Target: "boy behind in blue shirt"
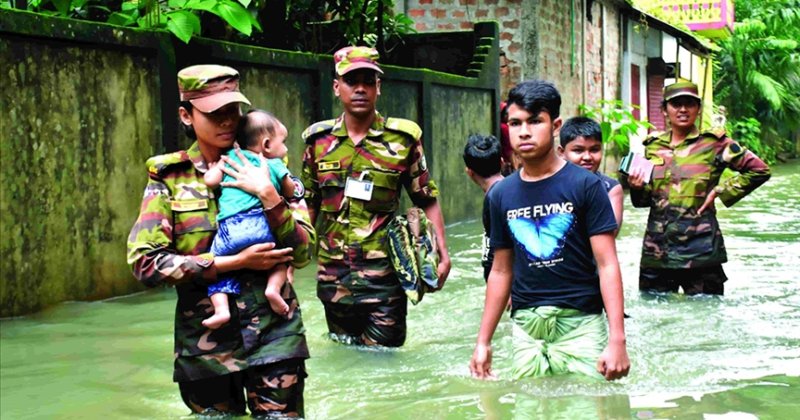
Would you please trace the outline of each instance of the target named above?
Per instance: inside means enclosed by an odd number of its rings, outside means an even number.
[[[485,307],[470,367],[473,376],[483,379],[493,377],[491,340],[510,293],[512,302],[513,359],[511,376],[515,379],[572,372],[613,380],[628,375],[629,365],[624,328],[622,283],[615,247],[614,231],[617,227],[605,188],[597,176],[557,156],[553,140],[561,125],[559,116],[561,97],[553,84],[541,81],[526,81],[516,86],[509,94],[508,120],[511,145],[522,163],[521,168],[494,186],[488,196],[491,224],[490,244],[495,250],[494,262],[488,279]],[[604,307],[608,318],[608,332],[602,314]]]
[[[470,179],[483,190],[485,195],[499,181],[503,179],[501,172],[501,143],[495,136],[485,136],[478,134],[471,134],[468,138],[463,154],[465,165],[465,171]],[[493,259],[493,251],[489,245],[490,222],[487,203],[484,201],[482,216],[484,235],[482,243],[482,255],[481,262],[483,267],[484,279],[486,281],[490,272]]]
[[[559,156],[596,174],[602,180],[612,206],[617,225],[616,235],[621,228],[623,217],[623,192],[621,184],[616,180],[598,171],[603,156],[602,133],[601,127],[597,122],[590,118],[580,116],[571,118],[564,123],[559,132],[560,144],[558,148]]]

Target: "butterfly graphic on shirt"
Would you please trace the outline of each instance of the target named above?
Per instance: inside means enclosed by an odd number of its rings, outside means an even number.
[[[508,223],[512,235],[517,243],[525,252],[531,262],[549,261],[560,255],[565,243],[566,236],[574,224],[575,216],[571,213],[555,213],[535,219],[523,218],[510,219]]]

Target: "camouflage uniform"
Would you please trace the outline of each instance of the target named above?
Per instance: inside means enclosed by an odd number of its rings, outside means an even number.
[[[643,273],[650,269],[663,270],[714,269],[728,260],[714,207],[710,208],[698,216],[697,211],[713,188],[725,206],[731,206],[769,179],[770,171],[766,164],[751,152],[744,149],[721,130],[701,132],[695,128],[678,146],[671,146],[671,132],[655,133],[645,140],[645,157],[655,164],[652,182],[645,185],[643,189],[631,189],[631,197],[634,207],[651,207],[643,243],[641,266]],[[740,173],[720,183],[720,176],[726,167]],[[705,275],[702,270],[697,275]]]
[[[302,178],[306,191],[306,200],[317,216],[319,238],[318,251],[318,297],[326,306],[329,328],[333,334],[359,335],[366,316],[374,324],[405,323],[406,298],[388,256],[387,227],[398,207],[400,186],[404,186],[414,204],[423,208],[433,203],[438,195],[438,189],[429,175],[420,139],[421,131],[417,124],[408,120],[393,118],[385,119],[377,114],[367,136],[357,145],[350,139],[342,116],[337,119],[319,122],[307,128],[302,135],[307,145],[304,155]],[[365,201],[345,197],[344,190],[347,178],[362,178],[372,182],[374,187],[371,200]],[[394,325],[399,331],[366,331],[367,338],[384,345],[401,345],[405,335],[405,325]],[[401,334],[388,342],[380,342],[381,335]],[[399,319],[385,314],[393,308],[401,312]],[[361,312],[369,305],[377,306]]]
[[[219,410],[243,412],[241,381],[257,382],[274,377],[279,372],[292,373],[296,386],[283,386],[279,380],[269,382],[278,384],[271,389],[247,388],[251,411],[260,410],[290,393],[299,393],[289,405],[302,415],[303,360],[309,357],[297,298],[290,284],[286,282],[283,292],[286,302],[296,310],[289,320],[273,313],[265,297],[266,277],[263,272],[243,271],[237,276],[241,283],[241,295],[230,303],[231,322],[213,331],[206,328],[200,323],[214,311],[207,294],[207,286],[218,279],[213,256],[209,251],[212,240],[216,232],[218,207],[215,193],[204,184],[203,177],[207,167],[196,141],[189,149],[150,158],[147,162],[149,179],[145,189],[139,216],[128,237],[128,261],[136,278],[148,287],[173,285],[177,293],[174,336],[175,342],[175,356],[173,380],[180,383],[182,394],[188,406],[197,412],[209,407],[200,403],[201,399],[218,403],[221,394],[231,392],[229,403]],[[289,203],[283,201],[265,213],[280,246],[293,247],[294,264],[301,267],[309,263],[315,234],[303,202]],[[237,397],[234,383],[240,383]],[[281,412],[280,404],[273,404]]]

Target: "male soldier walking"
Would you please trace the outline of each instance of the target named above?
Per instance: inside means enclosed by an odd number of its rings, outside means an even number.
[[[376,110],[376,101],[380,93],[378,54],[374,49],[363,47],[346,47],[334,53],[335,73],[333,88],[345,111],[339,118],[315,123],[302,133],[306,144],[302,174],[312,222],[318,222],[319,230],[317,294],[324,306],[330,336],[335,340],[350,344],[379,345],[395,347],[403,345],[406,335],[407,299],[388,257],[387,227],[399,205],[400,189],[404,186],[413,204],[422,208],[433,225],[438,239],[440,262],[438,267],[439,289],[443,286],[450,269],[450,260],[446,246],[443,216],[437,199],[438,189],[429,174],[421,142],[421,130],[416,123],[403,119],[382,117]]]
[[[641,170],[632,172],[628,178],[634,207],[651,207],[642,249],[639,289],[643,291],[676,292],[680,286],[686,294],[723,294],[726,277],[721,264],[728,261],[713,202],[717,196],[729,208],[769,179],[770,173],[768,166],[754,154],[727,137],[723,128],[700,132],[695,123],[701,108],[701,99],[696,85],[688,81],[681,81],[664,87],[662,109],[670,122],[670,130],[663,133],[654,133],[644,141],[646,158],[654,164],[652,181],[645,179]],[[726,167],[740,173],[721,182],[720,176]]]

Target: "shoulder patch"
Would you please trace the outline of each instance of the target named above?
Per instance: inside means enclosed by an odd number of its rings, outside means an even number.
[[[742,147],[735,141],[731,141],[725,148],[721,156],[722,161],[728,164],[737,159],[747,151]]]
[[[704,136],[708,136],[716,138],[717,140],[721,140],[725,138],[726,136],[726,132],[724,128],[725,127],[716,127],[708,130],[705,130],[703,133]]]
[[[168,167],[190,161],[188,154],[184,150],[167,154],[154,156],[150,158],[145,162],[149,173],[152,175],[161,175],[166,171]]]
[[[401,132],[409,135],[418,141],[421,137],[422,131],[418,124],[410,120],[399,118],[393,118],[391,117],[386,119],[384,126],[388,130]]]
[[[330,119],[315,123],[308,127],[304,130],[301,136],[305,143],[307,143],[321,133],[325,133],[329,132],[333,129],[336,119]]]

